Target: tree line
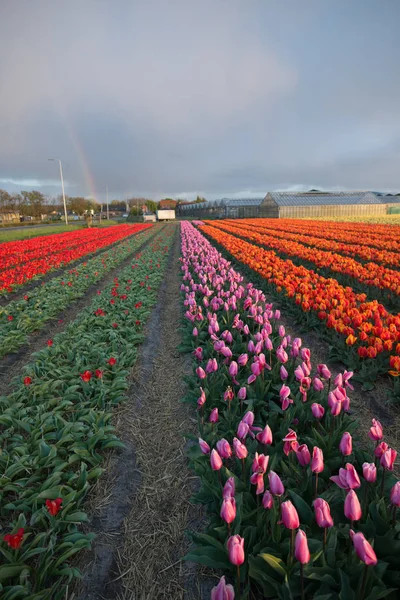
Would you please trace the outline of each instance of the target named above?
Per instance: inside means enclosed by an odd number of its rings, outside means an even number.
[[[46,196],[38,190],[28,191],[12,194],[0,188],[0,213],[18,213],[22,216],[29,216],[37,219],[41,219],[42,215],[49,215],[53,212],[63,214],[64,210],[62,196],[52,197]],[[156,212],[158,208],[159,202],[140,197],[132,197],[124,201],[115,199],[109,202],[109,211],[128,212],[135,215],[141,214],[144,204],[148,212]],[[98,214],[101,209],[105,212],[106,208],[105,203],[101,204],[94,200],[78,196],[66,196],[66,203],[68,212],[81,216],[87,210],[93,210]],[[198,196],[194,202],[204,202],[205,198]],[[171,198],[166,198],[163,200],[174,200]],[[178,204],[183,200],[177,200]]]

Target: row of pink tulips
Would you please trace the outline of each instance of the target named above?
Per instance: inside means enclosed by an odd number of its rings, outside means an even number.
[[[210,526],[206,534],[193,534],[195,546],[188,559],[236,573],[236,598],[247,598],[252,590],[267,597],[287,598],[306,597],[343,598],[339,594],[343,585],[349,588],[349,598],[396,597],[400,582],[394,555],[400,548],[400,530],[396,520],[396,510],[400,503],[400,483],[395,480],[392,473],[397,453],[384,442],[382,425],[374,419],[369,435],[376,447],[364,450],[354,433],[358,426],[350,412],[351,373],[345,371],[333,379],[326,364],[313,367],[310,349],[303,347],[302,339],[289,337],[280,321],[280,314],[252,284],[244,285],[242,277],[191,224],[182,223],[182,290],[186,322],[186,350],[192,350],[194,369],[187,400],[197,406],[200,438],[189,454],[202,485],[195,499],[206,505],[210,514]],[[214,600],[234,597],[234,590],[222,579],[211,595]]]

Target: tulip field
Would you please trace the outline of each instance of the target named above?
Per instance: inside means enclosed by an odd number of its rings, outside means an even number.
[[[92,598],[166,598],[188,600],[362,600],[397,599],[400,594],[400,484],[396,476],[396,453],[382,423],[371,413],[369,426],[361,426],[351,398],[356,378],[368,387],[379,377],[391,377],[396,385],[400,367],[399,261],[400,229],[395,226],[286,220],[249,219],[152,225],[120,225],[99,231],[85,230],[0,244],[0,377],[4,387],[0,400],[0,598],[6,600],[83,600],[88,597],[84,589],[98,556],[111,555]],[[299,327],[314,329],[330,342],[332,358],[344,365],[339,373],[318,360],[300,336],[289,335],[283,323],[284,309]],[[167,402],[169,380],[185,380],[185,395],[171,398],[181,418],[151,419],[149,373],[155,373],[162,384],[155,411]],[[111,491],[121,475],[132,478],[142,471],[140,506],[133,497],[120,498]],[[135,512],[121,529],[106,530],[108,550],[99,541],[109,511],[113,514],[134,505]],[[178,341],[166,358],[163,331],[173,309],[166,299],[177,307],[181,328],[174,327]],[[135,436],[134,427],[121,433],[119,424],[128,409],[135,420],[145,413],[147,426]],[[146,521],[150,524],[127,561],[123,559],[127,539]],[[128,463],[118,464],[125,447],[145,442],[146,454],[132,452]],[[176,502],[162,495],[175,477],[181,487]],[[172,440],[168,460],[157,455],[159,437]],[[162,475],[150,484],[145,473],[163,459]],[[181,529],[172,550],[168,523],[175,518]],[[101,500],[102,516],[93,518],[92,495]],[[170,475],[169,466],[184,455],[185,467]],[[137,583],[129,581],[136,559],[142,567]],[[194,482],[190,507],[185,504],[188,481]],[[146,549],[150,539],[156,540],[156,561]],[[172,594],[164,579],[176,576],[177,583]],[[207,575],[213,582],[203,586],[189,591]],[[134,388],[142,388],[141,402],[134,401]],[[163,497],[158,514],[153,507],[156,497]],[[190,511],[201,506],[201,520]],[[145,370],[133,370],[140,360]],[[194,566],[208,567],[206,575]]]

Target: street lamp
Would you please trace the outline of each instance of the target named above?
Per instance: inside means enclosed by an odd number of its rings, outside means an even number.
[[[51,161],[55,161],[57,160],[59,162],[62,191],[63,201],[64,207],[65,221],[66,225],[68,225],[68,221],[66,203],[64,187],[63,175],[62,168],[61,160],[58,158],[50,158],[47,160]]]

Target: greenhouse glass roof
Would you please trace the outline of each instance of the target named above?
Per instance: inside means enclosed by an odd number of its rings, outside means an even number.
[[[384,203],[384,200],[371,192],[353,192],[325,193],[321,192],[315,193],[296,193],[270,192],[268,195],[280,206],[298,206],[321,205],[339,205],[362,204],[379,204]]]

